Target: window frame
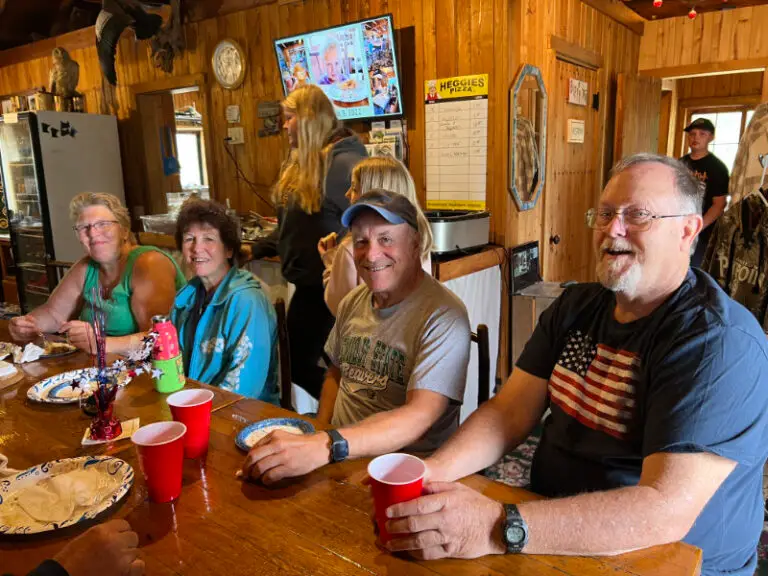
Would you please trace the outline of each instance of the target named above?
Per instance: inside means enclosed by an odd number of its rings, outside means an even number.
[[[186,125],[177,122],[176,129],[177,134],[192,134],[196,135],[198,158],[199,170],[201,177],[201,187],[209,186],[208,181],[207,165],[206,158],[205,139],[203,136],[203,130],[202,126]],[[176,147],[178,148],[178,143],[176,143]]]
[[[740,142],[746,128],[746,120],[747,112],[756,110],[757,105],[751,102],[747,103],[715,105],[709,105],[703,104],[696,106],[685,107],[683,128],[687,126],[691,123],[693,115],[698,114],[708,114],[728,112],[741,112],[741,123],[739,133],[739,140]],[[687,141],[683,130],[680,146],[679,157],[684,156],[687,152]]]

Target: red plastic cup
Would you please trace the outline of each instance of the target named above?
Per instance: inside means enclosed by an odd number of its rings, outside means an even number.
[[[150,499],[156,502],[168,502],[177,498],[180,494],[182,486],[182,474],[184,451],[184,438],[187,428],[182,422],[158,422],[141,427],[132,435],[131,439],[137,450],[140,465],[148,490]]]
[[[410,454],[394,453],[377,457],[370,462],[367,469],[368,474],[371,479],[370,485],[375,509],[375,516],[379,531],[379,536],[382,543],[387,543],[392,538],[386,529],[386,511],[388,507],[394,504],[410,501],[418,497],[422,494],[423,481],[426,470],[426,466],[422,460]]]
[[[214,396],[213,391],[202,389],[186,389],[170,395],[167,399],[174,420],[186,424],[187,432],[184,438],[184,457],[189,458],[198,458],[205,455],[208,450],[212,404]]]

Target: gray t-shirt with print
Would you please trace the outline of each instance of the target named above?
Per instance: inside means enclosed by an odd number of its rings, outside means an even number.
[[[332,426],[339,427],[354,424],[374,414],[406,405],[406,393],[411,390],[430,390],[450,398],[449,408],[417,442],[406,448],[414,452],[433,452],[457,429],[460,407],[463,399],[470,348],[470,328],[467,312],[460,299],[436,280],[426,274],[417,289],[402,302],[386,309],[373,308],[371,292],[364,283],[352,290],[340,303],[336,321],[326,344],[326,353],[341,372],[341,381],[334,408]]]

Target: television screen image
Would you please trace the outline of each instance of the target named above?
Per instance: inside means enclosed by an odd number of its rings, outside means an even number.
[[[391,16],[387,15],[359,22],[276,40],[275,45],[283,88],[286,95],[299,87],[310,83],[319,86],[333,103],[338,118],[342,120],[395,117],[402,115],[402,107]]]

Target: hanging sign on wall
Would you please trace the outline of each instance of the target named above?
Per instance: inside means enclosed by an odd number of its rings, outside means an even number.
[[[581,120],[573,119],[568,119],[568,143],[584,143],[585,139],[585,121]]]
[[[488,110],[488,73],[426,81],[425,85],[426,147],[426,188],[427,210],[485,210],[486,196]]]
[[[572,104],[583,106],[587,106],[588,100],[588,83],[577,79],[569,78],[569,89],[568,102]]]

